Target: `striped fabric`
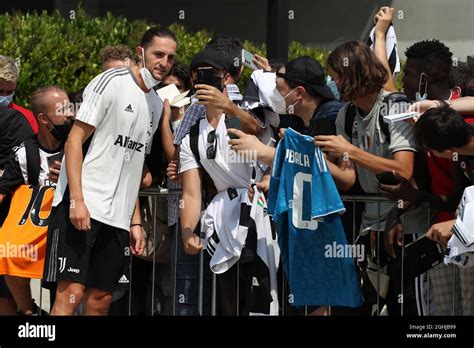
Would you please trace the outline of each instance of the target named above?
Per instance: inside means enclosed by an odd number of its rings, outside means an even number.
[[[387,31],[386,36],[386,47],[388,62],[392,74],[395,78],[396,74],[400,72],[400,61],[397,49],[398,44],[397,43],[397,39],[393,25],[391,25]],[[369,35],[367,42],[368,46],[373,50],[375,47],[375,25]]]

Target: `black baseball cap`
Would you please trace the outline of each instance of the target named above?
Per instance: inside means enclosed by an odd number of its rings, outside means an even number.
[[[191,70],[193,70],[200,66],[211,66],[216,69],[221,70],[225,70],[226,65],[221,53],[215,50],[209,48],[200,52],[194,56],[191,62]]]
[[[277,73],[277,76],[285,79],[285,80],[300,84],[304,87],[328,99],[335,99],[331,89],[327,86],[325,76],[324,69],[318,61],[308,56],[303,56],[293,59],[285,64],[285,74]]]

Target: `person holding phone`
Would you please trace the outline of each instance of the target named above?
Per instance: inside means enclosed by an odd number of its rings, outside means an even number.
[[[463,89],[454,87],[464,83],[458,80],[453,80],[453,72],[457,69],[453,68],[453,53],[443,42],[436,40],[424,40],[415,43],[407,49],[405,53],[407,60],[404,68],[403,89],[409,99],[417,102],[410,106],[409,111],[416,111],[422,113],[431,107],[441,106],[439,100],[445,100],[453,109],[458,109],[467,124],[474,123],[474,109],[465,108],[465,98],[458,99]],[[452,160],[436,156],[430,151],[424,151],[416,159],[415,164],[420,174],[415,171],[416,190],[424,193],[425,197],[432,197],[423,201],[429,204],[433,204],[433,197],[451,197],[458,195],[453,169],[456,165]],[[453,300],[451,284],[454,283],[452,269],[442,264],[430,271],[430,283],[433,287],[434,301],[437,313],[441,315],[451,315],[453,306],[462,302],[460,298],[460,291],[456,291],[457,295]],[[386,244],[390,253],[400,245],[403,228],[402,222],[395,211],[390,214],[389,224],[392,228],[385,234]],[[452,203],[450,211],[445,208],[434,210],[435,227],[445,231],[447,230],[441,226],[446,226],[454,219]],[[389,187],[385,186],[384,191],[389,191],[391,197],[398,200],[402,197],[413,196],[413,191],[410,184],[403,184]],[[435,206],[440,206],[439,202],[435,202]],[[455,312],[461,311],[458,306]],[[405,201],[405,207],[410,206]],[[415,123],[413,119],[410,123]]]
[[[473,129],[457,111],[453,109],[446,103],[437,102],[436,105],[442,105],[430,109],[421,116],[414,126],[415,137],[419,146],[428,151],[438,158],[444,159],[453,165],[453,173],[454,189],[450,194],[442,195],[416,189],[406,182],[402,182],[403,189],[392,193],[404,192],[406,199],[412,202],[426,202],[438,212],[443,212],[451,215],[451,218],[443,221],[437,221],[426,232],[426,237],[446,247],[453,237],[453,228],[456,222],[454,213],[459,205],[467,204],[461,198],[465,189],[470,186],[474,185],[474,142]],[[470,299],[472,298],[474,286],[473,282],[474,268],[462,268],[457,272],[453,272],[452,267],[442,265],[433,269],[430,274],[435,273],[433,280],[436,286],[434,287],[435,299],[439,314],[446,315],[452,315],[454,310],[454,315],[474,315],[474,304]],[[453,301],[452,284],[456,284],[455,296]],[[448,290],[445,282],[451,285]],[[394,190],[387,187],[389,193]]]
[[[179,126],[173,134],[169,131],[161,135],[167,139],[173,138],[174,150],[173,159],[168,163],[167,174],[170,179],[175,181],[179,179],[178,171],[179,163],[179,147],[184,137],[189,131],[191,127],[197,123],[200,118],[204,117],[205,112],[204,104],[211,104],[217,108],[222,108],[227,115],[231,115],[239,118],[242,130],[248,134],[257,135],[261,133],[262,129],[256,117],[242,107],[242,103],[243,97],[236,83],[239,79],[243,70],[242,59],[242,45],[239,40],[229,37],[218,36],[207,43],[205,49],[217,53],[224,67],[223,78],[225,88],[221,91],[213,86],[205,84],[201,86],[194,86],[200,88],[202,102],[198,100],[197,96],[191,96],[192,103],[187,110]],[[196,55],[190,65],[191,70],[194,75],[193,80],[195,85],[197,76],[195,61],[197,57]]]
[[[177,152],[182,140],[189,130],[200,118],[204,116],[204,109],[203,105],[212,104],[214,107],[223,109],[226,114],[235,116],[240,119],[242,130],[247,133],[258,135],[260,131],[260,127],[256,119],[241,107],[242,96],[236,83],[239,79],[243,70],[242,59],[242,45],[239,40],[228,37],[216,37],[207,43],[204,51],[209,50],[213,54],[217,54],[224,67],[223,74],[223,81],[225,88],[220,90],[211,84],[204,84],[197,87],[196,54],[191,63],[191,72],[196,73],[193,77],[195,84],[196,93],[199,88],[201,99],[196,95],[191,98],[192,102],[174,136],[174,145],[176,146],[175,157],[175,161],[177,158]],[[176,177],[177,164],[172,164],[172,177]]]
[[[189,254],[198,254],[202,248],[200,238],[195,232],[200,221],[202,201],[202,191],[209,193],[209,187],[205,187],[205,181],[209,180],[215,188],[215,192],[209,199],[205,214],[208,219],[215,221],[223,221],[237,227],[242,222],[240,218],[241,204],[245,201],[248,188],[253,181],[258,182],[262,177],[266,169],[264,165],[249,158],[241,158],[237,160],[228,143],[230,139],[226,123],[237,125],[239,121],[228,119],[234,115],[227,115],[222,108],[218,108],[212,103],[204,100],[205,114],[183,139],[181,143],[179,161],[183,187],[181,217],[181,232],[185,250]],[[207,49],[195,55],[193,62],[195,67],[193,74],[196,81],[196,95],[198,99],[208,100],[208,91],[212,88],[218,90],[224,90],[225,64],[220,53]],[[217,286],[220,314],[236,315],[237,299],[234,292],[236,283],[237,265],[229,263],[229,268],[224,272],[217,273]],[[234,235],[227,235],[229,230],[216,222],[215,227],[212,232],[213,246],[210,250],[214,251],[219,248],[219,242],[222,238],[215,239],[215,235],[222,233],[226,234],[225,238],[238,249],[238,242]],[[221,203],[226,205],[216,209]]]
[[[329,73],[335,81],[343,99],[350,101],[341,110],[336,120],[337,136],[316,136],[316,144],[333,156],[344,157],[355,165],[359,184],[365,193],[379,193],[379,181],[376,175],[386,172],[396,171],[407,180],[412,180],[416,147],[412,126],[405,122],[391,123],[386,130],[380,120],[382,112],[394,115],[405,102],[406,98],[390,101],[391,93],[384,90],[388,77],[388,71],[366,44],[360,42],[350,41],[336,48],[328,57]],[[362,219],[360,235],[371,235],[366,254],[376,264],[378,259],[371,256],[379,254],[380,268],[388,263],[388,272],[390,273],[389,294],[386,300],[389,313],[393,315],[400,315],[402,309],[396,295],[401,293],[401,283],[404,287],[403,314],[422,315],[424,311],[422,298],[416,295],[421,293],[416,279],[406,279],[402,283],[401,258],[389,258],[384,248],[377,248],[376,241],[384,230],[388,214],[395,206],[395,203],[366,203]],[[427,211],[419,207],[406,211],[406,220],[404,243],[414,240],[423,232],[428,220]],[[352,111],[354,118],[350,119]]]
[[[32,95],[31,104],[39,129],[38,134],[31,140],[27,140],[20,145],[13,148],[4,172],[0,179],[0,204],[1,206],[6,196],[12,194],[16,204],[11,206],[2,230],[0,229],[0,241],[5,242],[16,235],[22,237],[21,243],[15,238],[15,244],[34,245],[39,248],[46,248],[46,233],[47,225],[39,226],[27,222],[19,226],[16,216],[23,213],[32,199],[36,199],[36,196],[30,194],[30,190],[24,191],[16,191],[22,185],[37,185],[30,176],[33,171],[32,167],[36,168],[39,174],[38,183],[41,187],[56,187],[55,182],[52,178],[51,168],[53,163],[60,162],[64,144],[71,128],[74,116],[71,110],[64,106],[69,105],[69,100],[64,90],[53,85],[36,90]],[[39,259],[34,262],[18,259],[11,263],[6,258],[2,258],[0,268],[12,298],[21,314],[29,315],[38,311],[32,300],[30,289],[30,280],[31,274],[43,274],[42,263],[44,259]],[[6,312],[7,306],[1,306],[0,314],[16,315],[16,311]],[[40,159],[39,168],[35,163],[35,157]],[[14,224],[9,223],[13,218]],[[31,236],[35,240],[28,240]],[[29,153],[35,151],[36,155]]]

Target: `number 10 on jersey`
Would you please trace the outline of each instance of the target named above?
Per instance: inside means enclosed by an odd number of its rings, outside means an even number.
[[[299,172],[295,175],[293,185],[293,201],[292,222],[295,228],[301,229],[305,229],[316,230],[318,227],[318,220],[311,220],[311,213],[310,216],[310,220],[303,220],[303,209],[304,195],[312,195],[312,174]],[[305,193],[304,189],[305,186],[310,188]],[[305,182],[309,184],[310,185],[305,185]],[[311,207],[308,208],[311,210]]]

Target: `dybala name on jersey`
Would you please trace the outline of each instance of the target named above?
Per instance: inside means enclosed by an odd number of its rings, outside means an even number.
[[[303,154],[299,152],[290,149],[286,149],[285,160],[285,162],[297,164],[296,165],[307,167],[310,168],[310,159],[308,155],[307,154]]]
[[[138,152],[142,152],[142,148],[144,147],[144,144],[131,140],[129,136],[118,135],[117,139],[115,140],[114,145],[118,145],[122,147],[134,150]]]

